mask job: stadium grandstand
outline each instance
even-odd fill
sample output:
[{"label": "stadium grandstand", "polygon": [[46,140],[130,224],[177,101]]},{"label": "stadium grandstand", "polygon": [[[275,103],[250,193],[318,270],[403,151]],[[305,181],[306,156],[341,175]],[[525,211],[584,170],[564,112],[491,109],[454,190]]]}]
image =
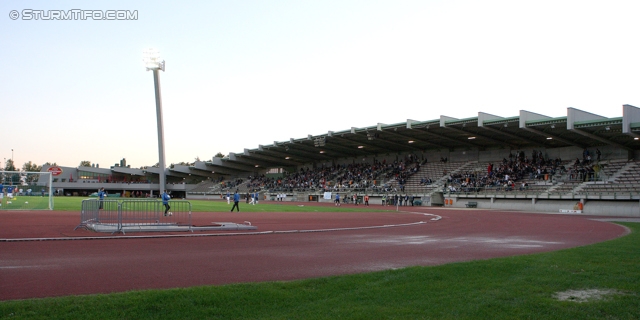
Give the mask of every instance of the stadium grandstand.
[{"label": "stadium grandstand", "polygon": [[[405,199],[404,204],[415,205],[468,207],[556,212],[563,211],[599,215],[640,215],[640,108],[624,104],[621,117],[608,118],[570,107],[564,117],[551,117],[523,110],[515,117],[501,117],[481,112],[476,117],[458,118],[446,116],[427,121],[411,120],[394,124],[378,124],[363,128],[355,128],[281,141],[206,161],[198,161],[188,165],[172,165],[166,169],[167,189],[176,197],[190,199],[218,199],[237,190],[242,194],[258,191],[265,200],[276,200],[284,194],[287,201],[329,201],[331,194],[340,193],[343,199],[360,199],[367,194],[372,205],[380,205],[383,198],[388,200]],[[131,168],[124,161],[108,169],[93,167],[44,167],[43,171],[54,171],[53,188],[56,195],[72,195],[89,196],[103,186],[111,196],[138,197],[155,197],[159,189],[159,167]]]}]

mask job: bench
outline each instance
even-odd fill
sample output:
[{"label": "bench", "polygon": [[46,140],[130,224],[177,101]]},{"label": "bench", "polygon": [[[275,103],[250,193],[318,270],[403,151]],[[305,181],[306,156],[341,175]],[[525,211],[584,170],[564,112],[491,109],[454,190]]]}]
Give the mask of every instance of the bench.
[{"label": "bench", "polygon": [[476,202],[468,202],[466,205],[467,208],[477,208],[477,204],[479,203]]}]

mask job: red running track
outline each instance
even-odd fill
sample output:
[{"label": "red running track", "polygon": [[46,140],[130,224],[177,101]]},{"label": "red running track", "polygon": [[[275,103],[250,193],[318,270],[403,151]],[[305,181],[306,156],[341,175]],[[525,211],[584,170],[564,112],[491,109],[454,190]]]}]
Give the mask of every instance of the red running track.
[{"label": "red running track", "polygon": [[[585,216],[446,209],[426,207],[406,207],[409,212],[289,213],[193,213],[194,225],[205,225],[214,222],[249,222],[258,227],[257,232],[275,231],[270,233],[240,232],[152,233],[109,236],[84,230],[73,230],[79,221],[79,212],[0,212],[0,300],[6,300],[104,293],[263,281],[282,281],[375,271],[419,265],[424,266],[550,251],[596,243],[622,236],[628,232],[626,228],[612,223],[592,220]],[[75,239],[95,236],[95,240],[12,241],[24,238]],[[332,229],[331,231],[278,233],[277,231]],[[439,215],[443,218],[436,221],[424,213]]]}]

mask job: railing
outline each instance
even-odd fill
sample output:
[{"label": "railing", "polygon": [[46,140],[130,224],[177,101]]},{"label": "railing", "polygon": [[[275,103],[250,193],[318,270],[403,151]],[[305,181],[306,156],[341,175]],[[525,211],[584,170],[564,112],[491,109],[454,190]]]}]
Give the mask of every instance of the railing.
[{"label": "railing", "polygon": [[191,232],[191,202],[180,200],[173,200],[169,201],[170,208],[166,215],[164,206],[160,200],[149,200],[145,199],[137,200],[112,200],[88,199],[82,201],[81,208],[81,220],[79,225],[74,229],[83,228],[88,228],[94,225],[100,225],[114,227],[115,231],[113,233],[120,232],[124,233],[125,229],[129,230],[148,231],[155,231],[162,226],[186,226]]},{"label": "railing", "polygon": [[604,200],[640,200],[640,192],[622,191],[600,192],[590,192],[580,191],[578,192],[563,193],[557,192],[552,192],[548,193],[545,197],[538,197],[545,200],[545,198],[552,199],[581,199]]},{"label": "railing", "polygon": [[570,175],[566,174],[562,176],[561,181],[571,181],[580,182],[601,181],[605,181],[609,180],[610,176],[604,172],[600,171],[601,172],[578,173],[574,173]]},{"label": "railing", "polygon": [[511,198],[516,199],[520,198],[553,199],[591,199],[614,200],[640,200],[640,192],[634,191],[624,191],[624,190],[605,192],[600,192],[580,191],[576,192],[570,191],[554,191],[526,190],[528,189],[521,190],[517,189],[508,191],[502,190],[491,190],[444,192],[443,195],[447,197],[470,198]]}]

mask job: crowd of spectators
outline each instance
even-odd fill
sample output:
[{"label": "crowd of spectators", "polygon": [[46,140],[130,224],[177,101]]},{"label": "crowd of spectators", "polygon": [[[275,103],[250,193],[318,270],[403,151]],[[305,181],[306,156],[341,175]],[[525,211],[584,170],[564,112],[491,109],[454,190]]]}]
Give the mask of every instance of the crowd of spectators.
[{"label": "crowd of spectators", "polygon": [[281,178],[269,178],[263,177],[254,183],[259,184],[264,188],[275,191],[339,190],[343,191],[347,189],[361,189],[368,188],[376,184],[381,175],[385,170],[385,165],[375,160],[373,164],[364,163],[360,164],[337,165],[313,169],[303,168],[299,172],[285,173]]},{"label": "crowd of spectators", "polygon": [[391,170],[386,177],[393,182],[387,186],[385,191],[392,191],[391,188],[395,189],[393,181],[396,181],[399,191],[404,192],[407,181],[411,176],[420,171],[420,168],[422,164],[426,163],[426,159],[421,161],[416,155],[410,154],[400,161],[395,161],[393,167],[392,165]]},{"label": "crowd of spectators", "polygon": [[532,150],[531,157],[527,157],[523,151],[511,153],[498,164],[488,163],[486,172],[465,172],[450,174],[444,187],[445,191],[452,192],[472,192],[487,189],[510,191],[515,190],[527,190],[529,181],[551,181],[556,175],[565,175],[570,180],[589,181],[595,179],[602,168],[600,161],[601,153],[597,148],[595,152],[597,161],[593,161],[589,151],[585,149],[581,161],[579,157],[570,165],[564,164],[561,158],[551,158],[545,157],[542,151]]},{"label": "crowd of spectators", "polygon": [[227,181],[222,178],[219,179],[219,183],[220,185],[222,190],[230,190],[235,189],[244,182],[244,179],[239,178],[232,180]]},{"label": "crowd of spectators", "polygon": [[383,181],[397,181],[402,190],[407,178],[420,170],[420,163],[416,155],[408,155],[405,159],[392,162],[373,160],[373,163],[360,163],[335,165],[316,168],[303,168],[295,172],[286,172],[280,177],[276,178],[263,175],[247,177],[246,186],[249,190],[267,190],[271,192],[290,191],[331,191],[335,192],[358,191],[369,189],[376,191],[390,191],[394,190],[393,183],[384,184]]},{"label": "crowd of spectators", "polygon": [[528,186],[528,180],[550,180],[555,174],[564,174],[567,170],[563,164],[561,158],[545,158],[542,151],[533,150],[531,157],[527,157],[523,151],[519,151],[514,154],[510,152],[509,156],[496,165],[488,162],[486,172],[465,172],[450,174],[445,185],[445,191],[452,192],[472,192],[487,189],[510,191],[518,189],[525,190]]},{"label": "crowd of spectators", "polygon": [[[302,168],[298,171],[284,173],[281,177],[249,176],[246,180],[220,181],[223,188],[236,188],[245,183],[246,189],[252,191],[267,190],[271,192],[315,191],[352,192],[362,192],[366,190],[387,193],[404,193],[407,180],[421,169],[427,161],[411,154],[392,162],[374,160],[370,163],[360,163],[323,166],[316,168]],[[573,166],[565,165],[559,157],[555,158],[545,157],[542,151],[533,150],[530,156],[525,155],[524,151],[511,152],[497,164],[487,163],[486,171],[469,171],[444,174],[447,178],[444,187],[445,192],[471,192],[483,190],[524,190],[528,188],[528,182],[538,180],[551,180],[554,176],[566,174],[569,179],[589,179],[601,168],[598,163],[594,164],[588,151],[584,151],[582,161],[577,157]],[[427,186],[433,183],[432,178],[422,177],[419,186]],[[596,153],[599,161],[600,153],[598,149]],[[442,157],[441,162],[448,161]]]},{"label": "crowd of spectators", "polygon": [[582,156],[582,161],[578,156],[573,163],[573,166],[568,169],[568,175],[570,180],[589,181],[595,180],[598,176],[603,167],[600,163],[601,157],[601,153],[599,149],[594,152],[596,157],[595,163],[592,158],[591,153],[588,149],[584,149]]}]

